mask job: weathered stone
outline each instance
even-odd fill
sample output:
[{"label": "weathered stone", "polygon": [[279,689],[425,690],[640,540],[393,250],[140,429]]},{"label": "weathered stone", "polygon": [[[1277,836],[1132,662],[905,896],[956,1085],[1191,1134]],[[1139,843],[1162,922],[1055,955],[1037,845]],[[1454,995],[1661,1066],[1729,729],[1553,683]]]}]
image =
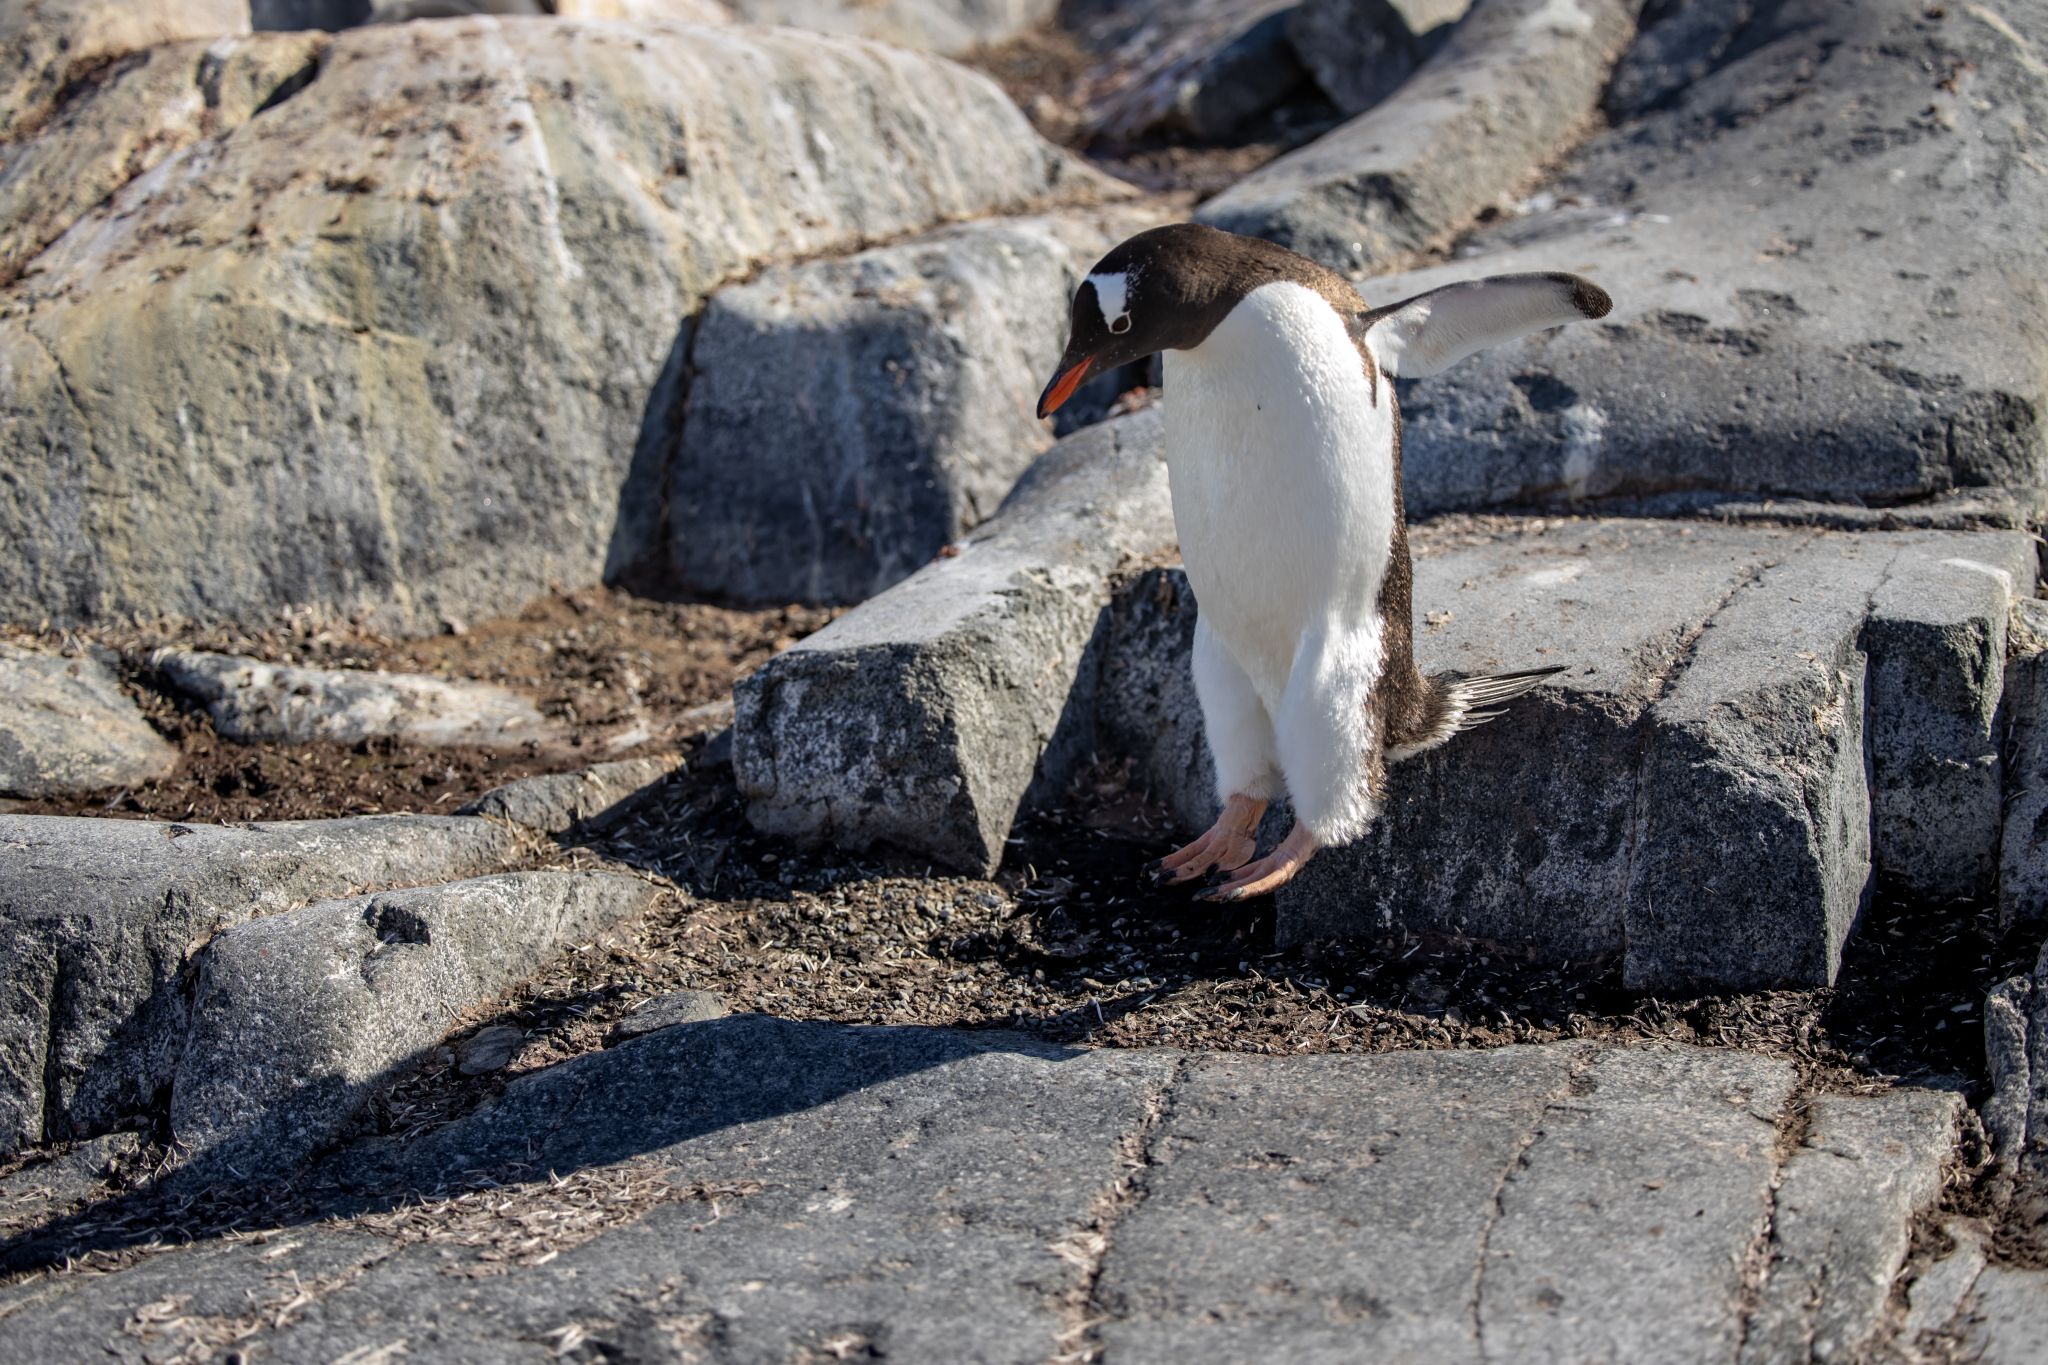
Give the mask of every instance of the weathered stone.
[{"label": "weathered stone", "polygon": [[674,1026],[726,1017],[728,1012],[717,992],[684,990],[653,997],[637,1006],[627,1017],[614,1026],[607,1038],[607,1045],[611,1046]]},{"label": "weathered stone", "polygon": [[237,742],[354,743],[370,737],[397,736],[422,744],[517,745],[541,736],[547,724],[528,699],[501,687],[479,682],[364,670],[317,670],[270,664],[251,658],[194,651],[158,650],[150,661],[178,690],[203,703],[218,733]]},{"label": "weathered stone", "polygon": [[90,654],[69,658],[41,654],[0,643],[0,793],[36,797],[133,786],[170,775],[178,755],[150,726],[135,703],[123,693],[109,664]]},{"label": "weathered stone", "polygon": [[[1748,26],[1757,7],[1749,0],[1658,0],[1640,16],[1641,31],[1612,71],[1604,104],[1609,116],[1618,120],[1653,109],[1704,77],[1722,63],[1738,33]],[[1767,3],[1762,8],[1773,15],[1779,6]]]},{"label": "weathered stone", "polygon": [[1156,213],[1107,211],[968,224],[847,258],[770,271],[714,296],[694,332],[687,419],[669,444],[642,443],[624,489],[606,579],[661,597],[683,592],[768,601],[859,602],[899,582],[996,509],[1020,473],[1052,440],[1035,411],[1040,389],[1064,347],[1069,299],[1089,267],[1117,241],[1157,222]]},{"label": "weathered stone", "polygon": [[182,972],[211,935],[231,925],[321,896],[356,893],[367,887],[440,881],[493,869],[517,854],[520,837],[486,820],[408,816],[230,826],[0,815],[0,1024],[0,1148],[105,1131],[123,1117],[143,1113],[172,1074],[183,1048],[189,1004],[179,984]]},{"label": "weathered stone", "polygon": [[104,1182],[113,1166],[140,1153],[142,1140],[135,1132],[116,1132],[80,1143],[56,1158],[17,1170],[6,1178],[5,1190],[11,1206],[18,1208],[32,1200],[60,1208],[83,1200]]},{"label": "weathered stone", "polygon": [[[1425,671],[1499,672],[1565,662],[1569,671],[1513,706],[1507,717],[1391,771],[1387,809],[1359,842],[1320,853],[1278,899],[1276,931],[1282,942],[1440,927],[1566,959],[1624,956],[1627,980],[1638,990],[1830,983],[1869,882],[1872,840],[1864,749],[1881,781],[1942,755],[1959,767],[1981,759],[1998,691],[1984,652],[2002,650],[2005,581],[2032,592],[2032,541],[2012,533],[1858,535],[1689,523],[1611,521],[1432,555],[1415,563],[1416,657]],[[1105,634],[1094,715],[1096,748],[1137,758],[1144,782],[1191,828],[1203,828],[1218,806],[1186,663],[1194,606],[1177,571],[1142,581],[1119,605]],[[1993,857],[1998,839],[1998,802],[1921,798],[1899,783],[1949,848]],[[1912,867],[1924,843],[1885,853],[1879,855]]]},{"label": "weathered stone", "polygon": [[310,79],[326,40],[323,35],[294,33],[192,40],[149,49],[117,62],[101,89],[67,106],[41,135],[0,151],[0,287],[12,282],[35,256],[119,188],[179,150],[209,136],[220,136],[249,120],[265,103]]},{"label": "weathered stone", "polygon": [[1616,308],[1599,326],[1532,335],[1419,381],[1403,382],[1405,484],[1410,514],[1504,503],[1671,496],[1789,496],[1885,506],[1957,489],[2048,484],[2048,346],[2037,333],[2048,252],[2033,225],[2048,219],[2048,186],[2011,121],[2048,118],[2048,82],[2016,33],[2038,22],[2038,0],[2000,12],[1953,9],[1940,19],[1910,1],[1786,0],[1764,7],[1727,62],[1654,112],[1626,120],[1581,148],[1549,191],[1554,208],[1485,227],[1458,245],[1456,264],[1359,286],[1375,305],[1461,278],[1522,270],[1582,269],[1608,289]]},{"label": "weathered stone", "polygon": [[2009,793],[2000,845],[1998,891],[2001,924],[2006,926],[2048,918],[2048,723],[2048,622],[2048,603],[2024,596],[2014,599],[2009,631],[2011,645],[2025,647],[2005,661],[2003,695],[2010,765],[2006,772]]},{"label": "weathered stone", "polygon": [[1196,220],[1227,230],[1267,238],[1346,272],[1386,269],[1453,229],[1560,151],[1595,106],[1611,63],[1632,32],[1633,7],[1610,0],[1480,0],[1435,55],[1392,97],[1308,145],[1272,162],[1201,206]]},{"label": "weathered stone", "polygon": [[1864,640],[1870,655],[1871,824],[1878,865],[1907,890],[1943,897],[1987,896],[1998,887],[2004,790],[1997,717],[2003,695],[2008,615],[2015,596],[2031,600],[2039,562],[2031,536],[2008,534],[1938,540],[1901,550],[1872,599]]},{"label": "weathered stone", "polygon": [[533,777],[500,786],[459,808],[455,814],[499,818],[550,835],[565,833],[581,824],[600,824],[624,810],[679,767],[680,759],[672,754],[654,757],[600,764],[576,772]]},{"label": "weathered stone", "polygon": [[774,258],[827,253],[965,218],[1126,191],[1042,141],[993,82],[950,63],[873,44],[794,31],[487,17],[350,29],[332,38],[311,85],[253,120],[179,151],[127,185],[42,253],[0,309],[0,467],[12,491],[0,508],[0,615],[73,621],[136,608],[202,618],[266,615],[284,604],[380,608],[392,629],[508,611],[560,582],[597,579],[637,436],[666,441],[686,377],[679,325],[719,286]]},{"label": "weathered stone", "polygon": [[198,965],[184,1046],[172,1083],[169,1120],[197,1167],[197,1178],[218,1178],[224,1169],[251,1179],[287,1173],[338,1131],[375,1084],[415,1061],[445,1035],[449,1019],[528,976],[546,957],[578,938],[645,910],[657,888],[636,878],[608,873],[528,872],[319,903],[232,926],[211,941]]},{"label": "weathered stone", "polygon": [[2016,1265],[1987,1266],[1974,1281],[1972,1297],[1958,1320],[1961,1340],[1959,1358],[1981,1365],[2041,1365],[2043,1358],[2042,1342],[2048,1341],[2048,1270]]},{"label": "weathered stone", "polygon": [[1760,1299],[1749,1320],[1738,1361],[1743,1365],[1771,1365],[1807,1358],[1821,1365],[1865,1360],[1864,1348],[1882,1323],[1893,1286],[1910,1249],[1914,1220],[1942,1195],[1944,1166],[1954,1154],[1956,1121],[1964,1105],[1956,1094],[1902,1089],[1870,1097],[1817,1096],[1806,1139],[1787,1164],[1774,1201],[1768,1262]]},{"label": "weathered stone", "polygon": [[1086,429],[1055,446],[1028,470],[996,516],[960,541],[956,556],[941,559],[770,661],[735,687],[734,768],[753,825],[764,832],[855,849],[883,843],[983,874],[997,867],[1011,823],[1035,780],[1056,791],[1087,750],[1093,676],[1088,651],[1108,598],[1107,576],[1126,557],[1150,554],[1174,541],[1159,410],[1153,409]]},{"label": "weathered stone", "polygon": [[373,0],[247,0],[251,26],[256,30],[307,30],[316,29],[335,31],[367,22],[373,9]]},{"label": "weathered stone", "polygon": [[717,0],[554,0],[554,13],[563,18],[604,19],[622,19],[634,22],[669,22],[695,24],[731,23],[732,15],[728,8]]},{"label": "weathered stone", "polygon": [[981,45],[1004,42],[1050,19],[1057,8],[1057,0],[729,0],[735,16],[748,24],[773,24],[873,39],[908,49],[960,56]]},{"label": "weathered stone", "polygon": [[1339,111],[1348,117],[1361,114],[1392,94],[1412,74],[1422,57],[1418,39],[1399,10],[1387,0],[1305,0],[1287,14],[1287,36],[1319,86]]},{"label": "weathered stone", "polygon": [[1727,1362],[1743,1334],[1744,1255],[1764,1230],[1771,1203],[1775,1123],[1797,1079],[1790,1063],[1729,1050],[1658,1047],[1606,1050],[1574,1077],[1579,1083],[1555,1100],[1519,1159],[1502,1171],[1497,1220],[1478,1255],[1474,1318],[1490,1359]]},{"label": "weathered stone", "polygon": [[72,91],[108,66],[157,45],[249,32],[250,18],[247,0],[134,0],[113,5],[100,0],[40,0],[36,3],[13,3],[0,12],[0,143],[17,141],[40,129]]},{"label": "weathered stone", "polygon": [[2008,1168],[2015,1168],[2026,1147],[2033,1089],[2030,1031],[2036,990],[2034,976],[2022,975],[2000,983],[1987,994],[1985,1017],[1986,1070],[1994,1092],[1984,1101],[1980,1117],[1997,1159]]},{"label": "weathered stone", "polygon": [[1898,1340],[1915,1345],[1923,1332],[1938,1331],[1955,1319],[1971,1289],[1988,1260],[1987,1235],[1973,1219],[1951,1219],[1943,1223],[1942,1230],[1954,1244],[1952,1250],[1914,1279],[1908,1289],[1908,1310]]},{"label": "weathered stone", "polygon": [[464,1075],[478,1075],[501,1069],[511,1063],[522,1049],[526,1035],[524,1031],[514,1026],[498,1025],[485,1028],[463,1042],[456,1051],[456,1067]]},{"label": "weathered stone", "polygon": [[1063,22],[1104,58],[1091,79],[1082,118],[1083,127],[1095,136],[1124,141],[1154,131],[1198,132],[1207,138],[1227,134],[1240,120],[1269,108],[1305,80],[1308,74],[1286,40],[1287,0],[1153,0],[1138,5],[1111,5],[1096,14],[1063,12]]}]

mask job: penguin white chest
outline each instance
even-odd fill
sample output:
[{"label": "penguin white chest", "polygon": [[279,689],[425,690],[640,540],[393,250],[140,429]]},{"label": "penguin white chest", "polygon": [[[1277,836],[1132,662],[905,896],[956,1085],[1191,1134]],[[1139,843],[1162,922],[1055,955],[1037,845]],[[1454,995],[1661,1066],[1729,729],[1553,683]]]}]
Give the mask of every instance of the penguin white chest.
[{"label": "penguin white chest", "polygon": [[1336,311],[1320,295],[1297,283],[1266,284],[1245,297],[1197,348],[1165,352],[1167,451],[1173,504],[1183,558],[1204,619],[1246,671],[1269,711],[1275,711],[1304,633],[1346,636],[1378,630],[1377,601],[1392,545],[1394,404],[1390,381],[1372,378]]}]

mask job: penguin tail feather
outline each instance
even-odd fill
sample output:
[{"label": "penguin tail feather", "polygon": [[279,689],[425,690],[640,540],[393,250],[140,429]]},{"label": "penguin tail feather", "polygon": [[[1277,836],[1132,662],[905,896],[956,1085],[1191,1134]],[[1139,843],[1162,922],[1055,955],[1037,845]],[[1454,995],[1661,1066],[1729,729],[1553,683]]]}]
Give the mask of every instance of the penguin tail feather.
[{"label": "penguin tail feather", "polygon": [[1410,735],[1389,736],[1391,742],[1385,751],[1385,760],[1393,764],[1440,746],[1458,733],[1467,731],[1505,714],[1505,704],[1538,686],[1545,680],[1567,670],[1564,665],[1499,674],[1467,677],[1451,673],[1436,674],[1427,679],[1433,694],[1430,717]]}]

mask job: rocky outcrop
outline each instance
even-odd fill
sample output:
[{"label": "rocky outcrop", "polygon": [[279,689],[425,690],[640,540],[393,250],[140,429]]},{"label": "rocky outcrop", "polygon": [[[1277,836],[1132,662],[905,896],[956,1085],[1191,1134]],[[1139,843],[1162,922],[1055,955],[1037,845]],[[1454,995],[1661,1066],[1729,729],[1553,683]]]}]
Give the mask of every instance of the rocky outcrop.
[{"label": "rocky outcrop", "polygon": [[167,649],[152,654],[151,663],[171,685],[203,706],[219,734],[239,742],[330,743],[353,744],[371,737],[393,736],[424,744],[518,745],[543,737],[548,725],[530,700],[505,688],[474,681],[364,670],[319,670],[276,665],[240,656]]},{"label": "rocky outcrop", "polygon": [[[958,67],[879,45],[785,31],[549,19],[472,18],[348,30],[331,40],[311,85],[232,130],[174,152],[37,256],[0,311],[0,464],[15,491],[0,512],[0,613],[78,621],[136,607],[200,617],[264,613],[286,603],[379,606],[401,628],[501,611],[559,582],[598,578],[635,441],[660,439],[685,375],[681,324],[717,286],[771,258],[820,254],[962,218],[1098,194],[1106,182],[1041,141],[993,84]],[[47,137],[94,124],[85,111]]]},{"label": "rocky outcrop", "polygon": [[1633,7],[1610,0],[1479,0],[1432,59],[1392,97],[1299,150],[1275,160],[1201,206],[1196,220],[1227,230],[1267,238],[1355,276],[1387,269],[1440,240],[1567,147],[1596,108],[1611,64],[1633,32]]},{"label": "rocky outcrop", "polygon": [[1031,467],[995,517],[971,533],[946,556],[770,661],[735,687],[734,770],[754,827],[814,846],[828,842],[853,850],[883,843],[983,874],[997,867],[1013,819],[1032,787],[1057,792],[1088,749],[1088,695],[1094,670],[1089,648],[1109,596],[1107,577],[1121,562],[1170,547],[1174,534],[1157,409],[1085,429],[1054,447]]},{"label": "rocky outcrop", "polygon": [[118,679],[107,661],[90,654],[66,658],[0,644],[0,794],[31,798],[134,786],[170,775],[178,755],[148,723],[136,704],[121,691]]},{"label": "rocky outcrop", "polygon": [[[1919,4],[1783,0],[1709,42],[1694,33],[1679,73],[1641,79],[1613,128],[1582,147],[1530,212],[1483,227],[1459,245],[1455,264],[1359,286],[1374,305],[1457,279],[1515,270],[1579,269],[1601,282],[1617,305],[1600,326],[1529,337],[1402,387],[1409,512],[1623,497],[1670,508],[1760,494],[1886,506],[1958,490],[2048,485],[2048,353],[2036,328],[2048,260],[2037,225],[2048,218],[2048,182],[2015,118],[2031,126],[2048,114],[2048,81],[2025,38],[2047,21],[2038,5],[1933,11]],[[1644,32],[1637,56],[1669,25],[1717,11],[1732,25],[1738,7],[1688,6]]]},{"label": "rocky outcrop", "polygon": [[633,805],[679,767],[680,759],[672,755],[597,764],[577,772],[530,777],[500,786],[459,808],[456,814],[502,819],[543,834],[560,835],[582,825],[599,825]]},{"label": "rocky outcrop", "polygon": [[0,1149],[109,1130],[122,1119],[146,1113],[173,1074],[183,1050],[189,1006],[180,981],[217,931],[318,897],[355,894],[371,887],[439,882],[492,870],[518,854],[523,836],[487,820],[407,816],[231,826],[0,815],[0,1124]]},{"label": "rocky outcrop", "polygon": [[193,1155],[196,1179],[287,1174],[346,1122],[374,1086],[415,1061],[446,1034],[449,1020],[528,976],[548,954],[646,909],[657,893],[653,884],[614,873],[527,872],[323,902],[233,926],[213,939],[197,966],[184,1049],[171,1087],[170,1121],[177,1138]]},{"label": "rocky outcrop", "polygon": [[1088,268],[1116,242],[1159,221],[1156,213],[1132,208],[964,224],[912,242],[763,274],[717,293],[695,324],[687,416],[667,443],[642,442],[622,495],[605,577],[651,595],[706,594],[756,601],[858,602],[899,582],[996,509],[1024,469],[1053,439],[1035,413],[1039,390],[1064,348],[1070,298]]},{"label": "rocky outcrop", "polygon": [[148,48],[195,38],[207,39],[250,31],[250,11],[247,0],[133,0],[112,4],[97,0],[39,0],[8,5],[0,14],[0,144],[17,141],[37,131],[64,102]]}]

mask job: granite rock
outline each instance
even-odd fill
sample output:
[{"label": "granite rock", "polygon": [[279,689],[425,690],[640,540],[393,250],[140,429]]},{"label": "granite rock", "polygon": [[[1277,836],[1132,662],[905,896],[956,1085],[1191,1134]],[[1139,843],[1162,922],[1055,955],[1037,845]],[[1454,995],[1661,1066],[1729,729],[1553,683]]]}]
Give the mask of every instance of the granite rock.
[{"label": "granite rock", "polygon": [[958,543],[957,549],[765,664],[735,687],[734,770],[755,828],[813,845],[829,842],[854,850],[883,842],[952,867],[986,874],[997,866],[1013,819],[1034,785],[1056,792],[1089,748],[1094,661],[1089,649],[1109,599],[1108,576],[1124,559],[1153,553],[1174,543],[1160,413],[1154,409],[1085,429],[1055,446],[1030,467],[996,515]]},{"label": "granite rock", "polygon": [[1396,94],[1309,144],[1275,160],[1202,205],[1195,219],[1229,231],[1263,237],[1353,275],[1395,266],[1447,235],[1564,149],[1597,104],[1610,65],[1632,33],[1634,7],[1606,0],[1479,0],[1442,47]]},{"label": "granite rock", "polygon": [[1999,854],[1998,898],[2002,925],[2048,919],[2048,724],[2048,612],[2048,603],[2028,597],[2015,598],[2007,637],[2013,656],[2004,661],[2004,721],[2008,727],[2006,782],[2008,791]]},{"label": "granite rock", "polygon": [[1286,15],[1287,36],[1319,87],[1344,116],[1356,116],[1377,105],[1401,86],[1422,60],[1421,41],[1399,9],[1387,0],[1304,0]]},{"label": "granite rock", "polygon": [[[71,622],[139,609],[210,619],[266,615],[287,604],[376,612],[386,629],[423,630],[512,609],[560,583],[598,579],[636,440],[664,441],[686,380],[686,321],[718,287],[772,260],[835,253],[954,220],[1127,192],[1041,140],[992,81],[948,62],[872,43],[781,29],[481,16],[344,30],[329,41],[311,84],[245,123],[182,148],[122,187],[36,257],[0,309],[0,473],[13,491],[0,508],[0,615]],[[84,110],[42,135],[60,141],[97,126]]]},{"label": "granite rock", "polygon": [[491,870],[518,855],[522,836],[487,820],[410,816],[219,826],[58,817],[0,816],[0,1063],[0,1149],[108,1131],[122,1118],[145,1113],[178,1064],[190,1010],[182,979],[210,938],[224,928],[322,896],[355,894],[367,887],[435,882]]},{"label": "granite rock", "polygon": [[0,145],[21,140],[45,125],[78,83],[149,48],[188,39],[248,33],[251,13],[245,0],[133,0],[112,5],[99,0],[40,0],[8,5],[0,14]]},{"label": "granite rock", "polygon": [[670,443],[642,443],[623,492],[605,577],[651,595],[703,594],[757,601],[859,602],[896,584],[995,511],[1019,475],[1053,438],[1035,411],[1040,388],[1064,348],[1069,299],[1090,265],[1118,241],[1158,221],[1153,213],[1106,211],[971,223],[849,257],[771,270],[715,294],[694,330],[687,418]]},{"label": "granite rock", "polygon": [[109,663],[89,653],[66,659],[0,644],[0,793],[31,798],[135,786],[168,776],[176,765],[177,753],[148,723],[137,706],[122,690]]},{"label": "granite rock", "polygon": [[455,814],[503,819],[541,833],[558,836],[582,825],[600,825],[624,811],[678,768],[681,759],[671,755],[598,764],[576,772],[531,777],[500,786],[459,808]]},{"label": "granite rock", "polygon": [[1906,1],[1785,0],[1765,6],[1715,69],[1580,147],[1546,191],[1459,242],[1453,264],[1359,286],[1375,306],[1457,279],[1520,270],[1575,269],[1599,281],[1616,303],[1601,325],[1531,335],[1425,379],[1403,382],[1405,489],[1412,516],[1453,508],[1651,498],[1801,498],[1886,508],[1953,491],[2048,484],[2048,351],[2035,329],[2048,262],[2036,224],[2048,217],[2048,186],[2015,126],[2048,118],[2048,80],[2019,34],[2039,27],[2041,8],[1934,10]]},{"label": "granite rock", "polygon": [[723,1001],[714,991],[684,990],[653,997],[636,1005],[628,1015],[613,1027],[607,1038],[607,1046],[613,1046],[671,1027],[726,1017],[728,1012]]},{"label": "granite rock", "polygon": [[154,652],[150,661],[176,689],[202,704],[218,733],[237,742],[333,743],[352,744],[371,737],[392,736],[423,744],[518,745],[543,736],[548,724],[527,698],[490,683],[364,670],[318,670],[271,664],[240,656],[168,649]]},{"label": "granite rock", "polygon": [[172,1130],[191,1158],[188,1179],[218,1179],[223,1169],[250,1179],[287,1174],[339,1130],[376,1085],[419,1059],[446,1035],[449,1020],[530,975],[547,957],[581,938],[645,910],[658,892],[651,883],[613,873],[523,872],[312,904],[229,927],[210,942],[197,964],[182,1053],[173,1076],[169,1114]]}]

